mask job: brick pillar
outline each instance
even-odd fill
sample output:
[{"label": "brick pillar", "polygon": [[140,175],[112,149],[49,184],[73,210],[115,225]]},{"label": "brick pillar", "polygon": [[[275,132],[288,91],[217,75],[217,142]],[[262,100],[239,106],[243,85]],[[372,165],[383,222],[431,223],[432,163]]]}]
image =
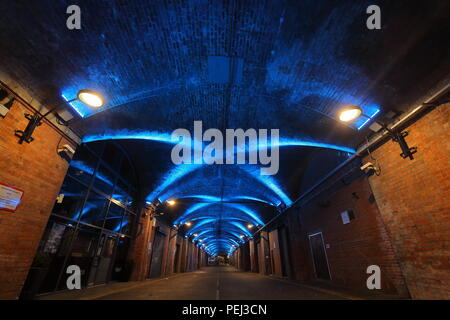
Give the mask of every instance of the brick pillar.
[{"label": "brick pillar", "polygon": [[173,273],[174,273],[175,258],[175,254],[177,239],[177,235],[178,231],[175,229],[171,228],[169,232],[168,252],[167,253],[168,257],[167,260],[167,264],[165,270],[165,275],[169,275]]},{"label": "brick pillar", "polygon": [[151,248],[151,241],[152,237],[153,225],[154,220],[150,218],[153,211],[150,207],[143,209],[143,215],[139,218],[137,230],[138,233],[132,245],[131,250],[130,258],[133,262],[134,265],[132,274],[130,280],[133,281],[143,280],[147,278],[147,276],[150,264]]}]

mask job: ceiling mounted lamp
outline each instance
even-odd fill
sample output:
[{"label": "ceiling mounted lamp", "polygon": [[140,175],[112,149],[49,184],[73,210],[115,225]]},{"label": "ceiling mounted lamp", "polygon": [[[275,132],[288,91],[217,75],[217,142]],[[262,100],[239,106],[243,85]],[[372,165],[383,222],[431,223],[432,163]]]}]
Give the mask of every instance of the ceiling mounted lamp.
[{"label": "ceiling mounted lamp", "polygon": [[77,95],[77,99],[73,99],[75,100],[79,100],[85,104],[91,107],[96,108],[102,107],[104,104],[104,99],[101,94],[95,91],[91,90],[84,89],[79,91]]},{"label": "ceiling mounted lamp", "polygon": [[[64,103],[60,104],[46,112],[43,116],[38,113],[33,115],[29,114],[25,114],[25,118],[30,121],[25,129],[26,130],[15,130],[15,135],[20,138],[18,144],[22,144],[24,142],[31,143],[34,139],[32,135],[35,129],[42,124],[42,120],[66,103],[69,103],[78,100],[82,102],[91,107],[98,108],[104,106],[104,99],[101,94],[95,91],[91,90],[83,89],[78,92],[77,97],[71,100],[64,101]],[[59,124],[66,126],[69,124],[58,116],[57,120]]]},{"label": "ceiling mounted lamp", "polygon": [[249,229],[251,229],[255,226],[252,224],[248,224],[247,227]]},{"label": "ceiling mounted lamp", "polygon": [[339,115],[339,120],[343,122],[349,122],[354,120],[363,115],[362,109],[358,106],[348,106],[350,107],[346,107],[340,110]]},{"label": "ceiling mounted lamp", "polygon": [[189,222],[187,222],[184,224],[188,227],[192,226],[192,223],[188,221]]},{"label": "ceiling mounted lamp", "polygon": [[167,200],[166,203],[170,206],[176,205],[174,204],[176,203],[175,200]]},{"label": "ceiling mounted lamp", "polygon": [[242,239],[243,237],[244,239],[244,235],[243,235],[238,236]]},{"label": "ceiling mounted lamp", "polygon": [[360,106],[349,106],[341,109],[338,116],[340,121],[345,122],[349,122],[355,120],[361,116],[373,121],[379,125],[382,129],[386,130],[387,133],[393,141],[398,143],[402,151],[403,152],[399,155],[403,158],[408,158],[412,161],[414,159],[413,154],[417,152],[417,147],[409,147],[405,139],[404,138],[408,135],[408,131],[393,130],[389,128],[386,124],[376,120],[374,120],[370,117],[364,114]]}]

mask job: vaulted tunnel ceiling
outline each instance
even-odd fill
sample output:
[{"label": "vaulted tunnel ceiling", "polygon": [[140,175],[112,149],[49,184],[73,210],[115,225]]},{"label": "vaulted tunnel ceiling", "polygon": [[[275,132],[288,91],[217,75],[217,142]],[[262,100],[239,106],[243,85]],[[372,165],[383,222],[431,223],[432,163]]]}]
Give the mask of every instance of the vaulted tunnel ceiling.
[{"label": "vaulted tunnel ceiling", "polygon": [[[276,212],[275,207],[281,203],[288,205],[315,181],[346,159],[369,132],[363,118],[347,126],[336,120],[338,110],[345,105],[360,105],[366,114],[381,117],[389,110],[402,111],[423,100],[426,94],[448,76],[450,64],[448,57],[449,5],[442,1],[376,1],[382,11],[382,30],[368,30],[366,9],[373,1],[124,1],[78,1],[82,14],[82,30],[67,30],[66,23],[68,2],[44,0],[34,3],[16,0],[0,2],[0,70],[28,89],[37,100],[52,105],[73,98],[79,89],[96,89],[106,97],[105,108],[94,110],[78,102],[69,107],[75,118],[71,126],[89,143],[101,140],[115,139],[128,151],[137,169],[142,193],[149,201],[179,199],[175,207],[165,208],[174,224],[190,221],[194,224],[186,233],[202,238],[210,253],[230,250],[242,240],[239,236],[249,234],[247,223],[255,225],[266,223]],[[280,129],[280,171],[274,176],[261,176],[257,165],[174,165],[171,160],[170,133],[179,127],[192,131],[195,120],[201,120],[204,128]]]}]

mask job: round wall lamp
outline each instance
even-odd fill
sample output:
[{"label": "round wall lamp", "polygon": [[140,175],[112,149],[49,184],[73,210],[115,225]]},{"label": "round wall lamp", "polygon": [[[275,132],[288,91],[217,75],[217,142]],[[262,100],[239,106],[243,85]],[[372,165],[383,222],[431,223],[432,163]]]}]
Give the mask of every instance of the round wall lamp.
[{"label": "round wall lamp", "polygon": [[339,120],[345,122],[349,122],[354,120],[363,115],[364,117],[362,110],[359,106],[350,106],[342,109],[341,110],[339,113]]},{"label": "round wall lamp", "polygon": [[91,107],[98,108],[103,106],[104,104],[104,99],[101,94],[95,91],[86,89],[85,89],[78,91],[77,97],[78,98],[74,100],[79,100],[85,104]]},{"label": "round wall lamp", "polygon": [[[417,147],[409,147],[405,139],[408,134],[408,131],[393,130],[389,128],[385,123],[380,122],[376,120],[372,120],[376,123],[383,128],[394,142],[398,143],[400,147],[402,152],[400,155],[403,158],[408,158],[412,161],[414,159],[413,154],[417,152]],[[361,107],[357,106],[349,106],[341,109],[338,115],[340,121],[345,122],[349,122],[354,120],[361,116],[366,118],[371,119],[371,118],[363,113]]]},{"label": "round wall lamp", "polygon": [[[60,104],[46,112],[43,116],[38,113],[33,115],[29,114],[25,114],[25,118],[30,121],[25,129],[26,130],[15,130],[15,135],[20,138],[18,144],[22,144],[24,142],[31,143],[34,139],[32,135],[35,129],[42,124],[42,120],[46,118],[49,114],[55,111],[64,104]],[[92,90],[84,89],[79,91],[76,98],[63,102],[68,103],[78,100],[91,107],[98,108],[104,106],[104,99],[101,94]],[[58,122],[62,125],[68,126],[68,123],[59,118]]]}]

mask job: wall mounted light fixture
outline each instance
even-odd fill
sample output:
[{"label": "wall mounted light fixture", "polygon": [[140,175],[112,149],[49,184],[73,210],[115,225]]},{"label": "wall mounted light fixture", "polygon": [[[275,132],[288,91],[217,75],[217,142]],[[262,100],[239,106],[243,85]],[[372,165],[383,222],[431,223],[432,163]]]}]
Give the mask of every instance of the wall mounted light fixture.
[{"label": "wall mounted light fixture", "polygon": [[176,204],[175,200],[167,200],[166,203],[171,206],[175,205]]},{"label": "wall mounted light fixture", "polygon": [[[398,143],[402,151],[400,155],[403,159],[404,158],[414,159],[413,154],[417,152],[417,147],[409,147],[405,139],[409,132],[398,130],[390,130],[386,124],[376,120],[372,120],[381,126],[387,133],[393,141]],[[371,119],[371,118],[363,113],[362,109],[358,106],[349,106],[351,107],[346,107],[340,110],[338,117],[340,121],[345,122],[349,122],[353,121],[362,116],[366,118]]]},{"label": "wall mounted light fixture", "polygon": [[[64,102],[64,104],[60,104],[46,112],[44,115],[36,114],[32,115],[27,113],[25,114],[25,118],[29,120],[29,122],[25,130],[15,130],[15,134],[19,139],[19,144],[22,144],[24,142],[31,143],[34,139],[32,135],[35,129],[42,124],[42,120],[46,118],[50,114],[55,111],[59,108],[66,103],[69,103],[78,100],[82,102],[91,107],[97,108],[104,105],[104,100],[102,96],[97,92],[91,90],[83,89],[78,92],[77,97],[71,100]],[[67,126],[67,122],[59,118],[59,123]]]}]

